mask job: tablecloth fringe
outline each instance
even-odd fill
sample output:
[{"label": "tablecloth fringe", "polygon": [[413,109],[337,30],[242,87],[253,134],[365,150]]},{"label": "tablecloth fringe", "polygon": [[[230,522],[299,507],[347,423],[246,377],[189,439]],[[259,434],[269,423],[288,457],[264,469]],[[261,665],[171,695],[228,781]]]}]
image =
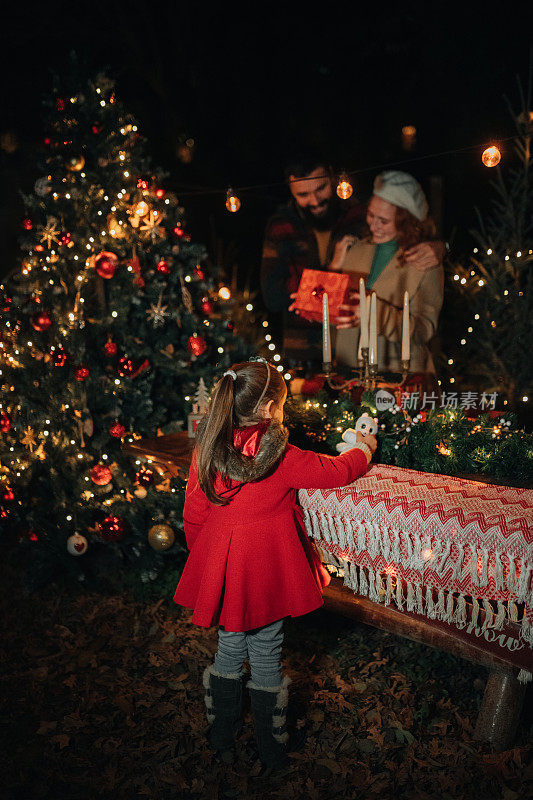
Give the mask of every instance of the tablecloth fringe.
[{"label": "tablecloth fringe", "polygon": [[[431,550],[431,569],[442,575],[451,567],[453,579],[460,579],[465,565],[470,568],[472,583],[481,586],[488,585],[489,554],[486,549],[457,545],[458,553],[453,561],[451,543],[438,540],[432,543],[430,535],[413,535],[403,532],[382,531],[377,523],[362,521],[353,521],[304,508],[304,518],[308,534],[323,545],[332,545],[341,552],[341,558],[332,553],[337,562],[337,572],[353,591],[385,605],[393,603],[398,609],[423,615],[452,624],[459,628],[470,626],[480,635],[488,629],[502,630],[506,619],[519,623],[518,607],[514,600],[492,602],[485,598],[471,597],[471,602],[467,602],[464,594],[442,589],[433,589],[423,583],[396,578],[394,571],[394,561],[423,573],[429,562],[427,550]],[[528,589],[531,566],[520,559],[520,570],[517,574],[514,559],[506,556],[511,566],[506,586],[503,580],[504,572],[501,554],[496,553],[495,566],[496,589],[512,591],[518,601],[524,602],[526,606],[520,626],[520,637],[533,648],[533,628],[528,615],[532,594]],[[382,554],[386,561],[393,562],[381,571],[357,565],[346,558],[347,551],[359,552],[364,550],[372,557]],[[406,557],[400,548],[400,539],[405,543]],[[480,615],[481,606],[484,612],[482,623]],[[468,557],[464,551],[467,547],[469,551]]]},{"label": "tablecloth fringe", "polygon": [[[490,601],[485,598],[480,599],[473,597],[467,602],[465,595],[442,589],[435,590],[416,582],[396,578],[391,574],[384,574],[367,567],[359,566],[349,561],[342,561],[334,569],[344,580],[344,584],[357,593],[367,597],[374,602],[382,603],[387,606],[393,603],[400,611],[405,610],[455,625],[459,629],[469,627],[480,635],[489,629],[499,631],[503,630],[505,620],[519,622],[516,604],[512,601],[504,602],[496,601],[497,611],[495,612]],[[520,637],[533,647],[533,630],[525,614],[520,625]],[[482,607],[484,612],[483,619],[479,616]]]},{"label": "tablecloth fringe", "polygon": [[417,571],[432,570],[443,578],[451,569],[451,578],[460,581],[463,576],[468,576],[474,586],[488,586],[492,577],[497,591],[508,591],[519,601],[533,607],[533,588],[531,580],[533,565],[524,558],[516,558],[509,554],[469,544],[434,538],[428,533],[421,534],[392,529],[370,520],[353,520],[340,516],[317,512],[313,509],[304,508],[304,517],[308,534],[315,539],[322,539],[337,546],[344,551],[360,552],[365,550],[373,558],[381,554],[386,561],[403,565]]}]

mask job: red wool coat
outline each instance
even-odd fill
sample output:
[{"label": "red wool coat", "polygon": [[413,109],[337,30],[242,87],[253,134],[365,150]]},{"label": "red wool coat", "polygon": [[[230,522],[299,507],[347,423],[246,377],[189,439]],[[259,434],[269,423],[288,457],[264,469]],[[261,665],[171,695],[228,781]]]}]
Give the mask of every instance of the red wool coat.
[{"label": "red wool coat", "polygon": [[[284,443],[278,467],[259,480],[242,484],[232,480],[227,496],[232,498],[228,506],[217,506],[209,502],[198,482],[195,455],[192,460],[186,492],[183,518],[187,543],[190,553],[174,596],[174,601],[193,610],[192,622],[207,627],[219,624],[229,631],[248,631],[288,616],[300,616],[323,605],[322,590],[330,579],[305,531],[302,512],[296,500],[299,488],[331,488],[347,485],[367,471],[366,455],[358,448],[334,457],[316,454]],[[261,425],[236,431],[235,443],[244,454],[257,453],[261,445]],[[219,493],[225,488],[218,476],[215,490]]]}]

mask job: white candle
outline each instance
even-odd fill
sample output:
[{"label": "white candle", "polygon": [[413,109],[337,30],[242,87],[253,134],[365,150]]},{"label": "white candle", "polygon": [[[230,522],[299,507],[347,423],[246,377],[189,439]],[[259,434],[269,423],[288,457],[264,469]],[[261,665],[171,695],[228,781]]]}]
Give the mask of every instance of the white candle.
[{"label": "white candle", "polygon": [[406,361],[410,359],[410,336],[409,313],[409,295],[406,290],[404,293],[403,313],[402,326],[402,344],[401,357],[402,361]]},{"label": "white candle", "polygon": [[369,336],[369,364],[373,365],[377,365],[377,305],[376,294],[374,291],[371,296],[370,309]]},{"label": "white candle", "polygon": [[328,295],[324,291],[323,298],[323,314],[322,323],[323,327],[322,331],[323,337],[322,336],[323,352],[323,363],[327,364],[331,362],[331,342],[330,337],[329,316]]},{"label": "white candle", "polygon": [[359,285],[360,307],[360,347],[368,347],[368,320],[365,284],[363,278],[360,278]]}]

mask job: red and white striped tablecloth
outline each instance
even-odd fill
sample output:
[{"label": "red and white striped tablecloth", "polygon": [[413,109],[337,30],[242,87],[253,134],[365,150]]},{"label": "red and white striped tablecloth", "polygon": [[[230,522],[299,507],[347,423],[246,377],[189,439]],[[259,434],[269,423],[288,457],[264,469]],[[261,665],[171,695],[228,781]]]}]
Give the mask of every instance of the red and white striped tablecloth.
[{"label": "red and white striped tablecloth", "polygon": [[298,492],[307,530],[330,560],[338,566],[347,586],[377,602],[382,602],[463,628],[498,633],[507,622],[520,623],[519,647],[533,648],[533,490],[501,486],[385,465],[374,464],[366,475],[347,487],[328,490],[309,489]]}]

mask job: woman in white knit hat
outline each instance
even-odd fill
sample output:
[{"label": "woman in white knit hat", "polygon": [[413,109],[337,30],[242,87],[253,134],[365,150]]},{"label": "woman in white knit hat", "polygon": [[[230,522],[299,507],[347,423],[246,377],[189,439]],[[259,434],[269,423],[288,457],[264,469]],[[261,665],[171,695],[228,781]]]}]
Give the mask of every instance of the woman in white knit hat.
[{"label": "woman in white knit hat", "polygon": [[364,277],[367,294],[375,291],[377,298],[378,364],[380,372],[401,372],[401,346],[404,291],[408,290],[410,301],[410,372],[434,375],[435,369],[428,345],[436,331],[443,300],[443,266],[435,256],[435,266],[422,272],[405,260],[405,251],[417,244],[435,237],[434,225],[428,217],[428,206],[424,193],[416,180],[409,174],[397,171],[387,171],[376,177],[372,197],[369,202],[366,219],[370,234],[363,240],[357,240],[349,250],[337,258],[333,268],[352,273],[352,299],[356,304],[341,307],[344,316],[338,318],[335,351],[336,363],[356,367],[357,361],[360,326],[359,297],[359,278]]}]

